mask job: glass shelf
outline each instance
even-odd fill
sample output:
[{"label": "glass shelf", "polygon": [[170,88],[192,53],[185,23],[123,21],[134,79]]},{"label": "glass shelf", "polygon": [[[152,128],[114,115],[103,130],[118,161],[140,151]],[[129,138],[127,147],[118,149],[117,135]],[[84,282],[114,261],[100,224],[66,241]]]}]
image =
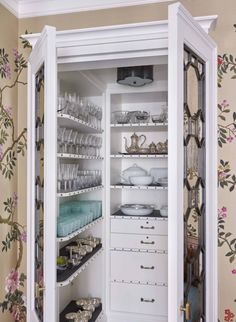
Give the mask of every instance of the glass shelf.
[{"label": "glass shelf", "polygon": [[57,237],[57,242],[61,242],[68,241],[73,238],[80,234],[81,233],[94,226],[99,223],[103,220],[103,217],[99,217],[99,218],[93,221],[81,228],[68,235],[64,237]]},{"label": "glass shelf", "polygon": [[73,154],[65,153],[57,153],[57,157],[59,158],[72,159],[76,159],[93,160],[103,160],[103,157],[94,156],[82,155]]},{"label": "glass shelf", "polygon": [[[69,268],[65,269],[67,270],[57,272],[57,285],[58,287],[62,287],[67,285],[71,283],[84,269],[96,259],[99,254],[103,251],[102,244],[99,244],[94,248],[92,252],[87,254],[82,258],[81,263],[77,266],[73,266]],[[66,246],[60,250],[60,256],[65,256],[67,253],[65,249]]]},{"label": "glass shelf", "polygon": [[67,114],[64,114],[58,113],[57,116],[61,126],[68,127],[72,128],[77,129],[79,128],[81,132],[86,133],[101,133],[104,131],[100,129],[99,129],[91,124],[86,122]]},{"label": "glass shelf", "polygon": [[74,196],[85,193],[91,192],[93,191],[102,189],[104,187],[101,185],[99,186],[98,186],[82,189],[76,191],[64,192],[58,192],[57,195],[59,197],[67,197]]}]

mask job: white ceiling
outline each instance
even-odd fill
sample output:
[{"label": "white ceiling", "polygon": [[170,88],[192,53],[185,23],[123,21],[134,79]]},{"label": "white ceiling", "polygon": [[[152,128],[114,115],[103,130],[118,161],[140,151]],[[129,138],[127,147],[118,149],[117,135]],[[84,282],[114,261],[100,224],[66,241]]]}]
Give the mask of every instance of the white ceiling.
[{"label": "white ceiling", "polygon": [[76,12],[92,10],[96,10],[110,8],[123,7],[127,6],[149,4],[153,3],[166,2],[173,2],[173,0],[85,0],[22,0],[0,0],[0,3],[16,16],[19,18],[24,18],[40,16],[59,14]]}]

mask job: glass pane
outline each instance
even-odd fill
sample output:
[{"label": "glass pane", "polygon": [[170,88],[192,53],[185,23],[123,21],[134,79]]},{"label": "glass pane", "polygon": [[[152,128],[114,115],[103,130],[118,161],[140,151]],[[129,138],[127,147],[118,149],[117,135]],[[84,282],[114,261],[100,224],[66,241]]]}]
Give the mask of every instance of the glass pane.
[{"label": "glass pane", "polygon": [[205,241],[205,212],[204,214],[205,190],[204,186],[205,180],[205,143],[204,139],[205,127],[204,113],[205,103],[204,91],[205,81],[205,66],[202,60],[189,49],[185,46],[184,53],[184,126],[184,295],[185,307],[188,302],[191,309],[190,318],[186,313],[183,321],[197,322],[201,322],[205,321]]},{"label": "glass pane", "polygon": [[36,198],[35,211],[35,310],[37,314],[39,321],[43,321],[43,292],[39,292],[44,286],[44,272],[43,268],[44,262],[43,263],[44,255],[44,243],[43,245],[44,237],[44,197],[43,193],[44,179],[44,143],[43,139],[44,135],[43,131],[44,115],[44,67],[43,65],[37,74],[35,81],[36,81],[35,96],[36,118],[35,122],[36,126],[35,165],[35,194]]}]

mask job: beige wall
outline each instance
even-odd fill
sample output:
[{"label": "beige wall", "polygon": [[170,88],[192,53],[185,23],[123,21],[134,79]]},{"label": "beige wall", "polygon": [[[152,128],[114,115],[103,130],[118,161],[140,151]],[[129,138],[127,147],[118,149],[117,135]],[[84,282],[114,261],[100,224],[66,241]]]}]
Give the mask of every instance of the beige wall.
[{"label": "beige wall", "polygon": [[[57,30],[92,27],[115,24],[119,24],[157,20],[167,18],[167,6],[163,4],[148,5],[122,8],[69,14],[25,19],[19,20],[19,24],[18,35],[23,34],[27,30],[30,32],[40,32],[45,24],[56,26]],[[211,35],[217,42],[219,49],[219,53],[230,53],[236,57],[236,34],[232,25],[236,22],[236,4],[235,0],[228,0],[227,3],[219,0],[183,0],[181,1],[194,16],[209,15],[216,14],[219,16],[216,29]],[[225,320],[225,310],[229,310],[236,315],[235,288],[236,290],[236,277],[231,272],[236,266],[236,260],[231,263],[225,255],[228,252],[227,245],[224,244],[219,250],[219,284],[220,288],[219,301],[219,317],[222,322],[232,320]],[[225,231],[231,231],[234,237],[236,234],[235,216],[236,210],[236,205],[234,201],[235,196],[235,192],[230,192],[227,188],[223,189],[219,188],[219,208],[225,206],[228,210],[228,215],[226,219]],[[26,160],[20,157],[18,167],[18,192],[21,202],[18,209],[18,220],[24,224],[26,221]],[[17,35],[17,24],[16,19],[0,7],[1,18],[3,13],[5,22],[0,19],[0,26],[4,25],[4,30],[7,29],[7,33],[0,33],[0,41],[6,43],[10,47],[14,45],[16,40],[13,35]],[[236,111],[235,101],[236,97],[235,89],[236,81],[231,79],[232,74],[227,74],[224,78],[221,89],[219,89],[219,102],[226,98],[229,103],[231,112]],[[18,117],[17,119],[19,130],[26,126],[26,97],[27,93],[25,88],[20,88],[18,98]],[[230,161],[232,173],[236,173],[236,165],[234,161],[234,151],[236,142],[224,144],[223,148],[219,148],[219,158],[226,161]],[[5,274],[0,273],[0,282],[2,282]],[[9,25],[9,19],[13,22]],[[11,99],[15,99],[14,94]]]}]

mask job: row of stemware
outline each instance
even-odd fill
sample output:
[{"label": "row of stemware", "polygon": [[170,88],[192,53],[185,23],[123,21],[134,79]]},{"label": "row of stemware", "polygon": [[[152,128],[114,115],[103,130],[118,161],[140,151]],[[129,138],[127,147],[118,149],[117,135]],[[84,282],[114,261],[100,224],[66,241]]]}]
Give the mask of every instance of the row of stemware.
[{"label": "row of stemware", "polygon": [[74,154],[91,156],[100,157],[100,152],[102,145],[102,137],[100,136],[89,134],[79,133],[77,130],[69,128],[63,127],[59,127],[58,132],[58,152],[61,153],[67,153]]},{"label": "row of stemware", "polygon": [[79,170],[79,165],[77,164],[64,163],[60,163],[58,167],[58,191],[63,192],[77,191],[77,190],[89,188],[101,185],[102,181],[102,174],[101,170]]},{"label": "row of stemware", "polygon": [[59,95],[58,100],[58,112],[65,114],[67,114],[75,117],[86,122],[99,129],[101,129],[102,114],[102,108],[90,100],[86,98],[85,97],[81,98],[75,93],[69,93],[65,92],[63,95]]}]

